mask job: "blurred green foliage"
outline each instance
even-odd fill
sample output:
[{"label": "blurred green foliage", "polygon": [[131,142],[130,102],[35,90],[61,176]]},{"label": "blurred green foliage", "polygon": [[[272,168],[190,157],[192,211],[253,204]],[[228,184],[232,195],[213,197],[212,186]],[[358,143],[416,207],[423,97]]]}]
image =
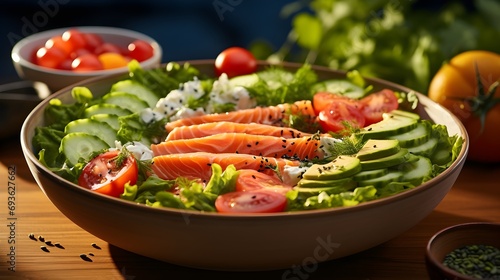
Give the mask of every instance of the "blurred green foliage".
[{"label": "blurred green foliage", "polygon": [[251,49],[258,58],[275,62],[284,60],[321,65],[340,70],[358,70],[363,76],[380,78],[404,85],[425,94],[432,77],[444,62],[460,52],[473,49],[482,49],[500,53],[500,0],[439,1],[395,0],[320,0],[302,1],[298,0],[283,7],[281,17],[292,17],[292,26],[287,40],[283,45],[273,49],[262,42],[256,43]]}]

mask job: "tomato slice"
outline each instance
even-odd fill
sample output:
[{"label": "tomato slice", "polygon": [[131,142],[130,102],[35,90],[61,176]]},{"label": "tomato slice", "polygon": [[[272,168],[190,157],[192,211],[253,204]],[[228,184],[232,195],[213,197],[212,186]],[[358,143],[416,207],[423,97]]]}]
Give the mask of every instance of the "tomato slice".
[{"label": "tomato slice", "polygon": [[284,194],[293,188],[285,184],[276,176],[271,175],[254,170],[248,169],[240,169],[238,177],[236,183],[236,191],[248,191],[265,190],[278,192]]},{"label": "tomato slice", "polygon": [[364,127],[365,123],[365,118],[362,112],[363,105],[358,101],[354,99],[342,98],[338,98],[329,104],[327,108],[319,112],[318,117],[319,122],[324,132],[331,132],[340,133],[344,130],[350,127],[355,128],[360,128]]},{"label": "tomato slice", "polygon": [[124,192],[124,186],[127,182],[132,185],[137,182],[138,174],[138,169],[136,161],[134,157],[130,155],[117,167],[117,161],[120,151],[116,150],[112,150],[99,155],[87,163],[78,179],[78,185],[97,192],[115,197],[119,197]]},{"label": "tomato slice", "polygon": [[257,69],[257,61],[253,54],[249,51],[243,48],[239,47],[231,47],[221,52],[217,57],[215,61],[215,71],[217,76],[220,76],[222,73],[226,73],[229,78],[236,76],[244,75],[254,73]]},{"label": "tomato slice", "polygon": [[365,125],[369,125],[381,121],[383,113],[389,112],[398,108],[399,105],[397,97],[393,91],[388,89],[385,89],[378,92],[369,95],[361,99],[360,102],[364,105],[362,111],[366,121]]},{"label": "tomato slice", "polygon": [[284,194],[270,191],[238,191],[234,192],[231,192],[218,196],[215,202],[215,206],[218,212],[223,213],[232,213],[236,214],[251,213],[272,213],[284,211],[287,203],[287,200]]}]

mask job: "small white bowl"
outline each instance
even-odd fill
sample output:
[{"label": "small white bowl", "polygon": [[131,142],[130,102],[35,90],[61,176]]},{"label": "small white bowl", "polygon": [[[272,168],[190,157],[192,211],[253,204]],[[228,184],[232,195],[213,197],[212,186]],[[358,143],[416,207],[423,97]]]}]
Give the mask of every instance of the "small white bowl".
[{"label": "small white bowl", "polygon": [[130,43],[136,39],[140,39],[150,43],[153,47],[154,53],[152,57],[140,63],[144,69],[159,67],[162,57],[162,49],[156,40],[144,34],[131,30],[111,27],[97,26],[83,26],[81,27],[68,27],[40,32],[24,38],[15,45],[12,50],[11,55],[15,69],[20,77],[26,80],[42,82],[46,84],[53,92],[81,81],[90,78],[128,72],[128,68],[124,67],[113,69],[88,72],[77,72],[66,70],[51,69],[46,67],[42,67],[37,65],[31,61],[31,57],[34,51],[44,45],[47,40],[55,36],[60,35],[69,29],[76,29],[82,32],[94,33],[100,36],[104,42],[112,43],[124,48]]}]

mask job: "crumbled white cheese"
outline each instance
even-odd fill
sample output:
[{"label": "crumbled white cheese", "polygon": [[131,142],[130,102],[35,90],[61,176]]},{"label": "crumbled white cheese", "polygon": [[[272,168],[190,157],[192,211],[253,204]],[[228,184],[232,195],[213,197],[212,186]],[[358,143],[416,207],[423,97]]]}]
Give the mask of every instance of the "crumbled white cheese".
[{"label": "crumbled white cheese", "polygon": [[292,186],[297,185],[298,181],[302,178],[302,174],[305,173],[308,168],[309,167],[290,166],[286,165],[284,168],[282,176],[283,182],[288,185]]},{"label": "crumbled white cheese", "polygon": [[124,147],[138,160],[151,160],[153,157],[153,153],[149,146],[137,141],[129,142],[123,145],[122,144],[121,142],[116,140],[115,143],[115,148],[111,148],[108,150],[116,150],[116,149],[120,150]]}]

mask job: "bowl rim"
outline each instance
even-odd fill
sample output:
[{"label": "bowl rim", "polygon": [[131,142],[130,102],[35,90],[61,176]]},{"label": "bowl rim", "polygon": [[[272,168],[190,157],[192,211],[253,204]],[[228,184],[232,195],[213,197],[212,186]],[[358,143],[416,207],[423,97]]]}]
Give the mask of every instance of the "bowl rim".
[{"label": "bowl rim", "polygon": [[56,35],[61,34],[65,31],[72,29],[76,29],[80,31],[94,33],[99,34],[97,35],[109,34],[144,40],[150,43],[154,49],[153,56],[139,63],[142,65],[149,64],[157,60],[161,61],[163,52],[161,45],[154,39],[148,35],[134,30],[109,26],[68,26],[70,27],[65,27],[41,31],[25,37],[18,41],[13,47],[11,53],[11,58],[14,63],[19,63],[19,65],[41,72],[57,75],[62,75],[78,77],[93,77],[96,75],[112,75],[116,73],[122,73],[127,66],[111,69],[98,70],[85,72],[76,72],[69,70],[54,69],[37,65],[21,55],[21,50],[33,41],[45,39],[47,40]]},{"label": "bowl rim", "polygon": [[[180,209],[163,207],[152,207],[118,198],[112,197],[83,188],[58,176],[38,161],[38,159],[28,145],[31,141],[28,137],[27,127],[33,121],[33,116],[39,111],[43,109],[50,100],[49,97],[38,104],[30,113],[22,125],[20,137],[21,146],[26,159],[31,161],[37,168],[45,173],[52,178],[64,184],[69,184],[73,191],[92,196],[94,199],[105,200],[109,203],[118,204],[119,206],[134,207],[141,207],[157,213],[161,213],[175,215],[188,215],[191,217],[208,217],[218,219],[240,219],[243,217],[248,220],[257,219],[265,220],[289,218],[294,219],[298,216],[302,217],[332,215],[333,214],[342,214],[361,211],[370,208],[393,203],[393,202],[406,199],[416,194],[423,192],[449,177],[455,169],[460,168],[465,160],[469,146],[468,135],[464,125],[460,122],[458,118],[447,109],[437,104],[442,110],[446,111],[458,126],[461,134],[464,139],[462,148],[455,161],[443,172],[438,176],[412,189],[389,196],[371,201],[364,202],[354,206],[344,207],[335,207],[323,209],[318,209],[273,213],[257,214],[253,213],[249,214],[224,214]],[[116,74],[99,76],[87,79],[66,87],[52,94],[50,98],[57,98],[66,93],[70,88],[127,75],[122,73],[121,75]],[[377,78],[364,77],[368,83],[383,83],[388,86],[409,92],[415,92],[419,98],[429,98],[420,93],[401,85]],[[203,59],[201,60],[195,60],[177,61],[177,63],[188,63],[194,66],[210,63],[214,64],[214,59]],[[322,71],[327,71],[339,75],[345,75],[346,71],[334,70],[324,66],[311,65],[312,68]],[[303,63],[288,62],[284,62],[277,64],[287,67],[301,67]],[[259,66],[277,65],[264,61],[258,61]]]},{"label": "bowl rim", "polygon": [[473,222],[469,222],[452,225],[444,228],[435,233],[428,241],[426,247],[426,256],[429,262],[430,262],[440,270],[441,270],[448,274],[452,275],[456,277],[461,277],[458,279],[466,279],[471,280],[478,279],[464,274],[462,274],[442,264],[442,261],[438,260],[436,256],[432,252],[432,248],[436,241],[444,235],[444,234],[454,232],[465,230],[472,228],[479,228],[486,230],[493,228],[500,229],[500,223],[498,222],[475,221]]}]

